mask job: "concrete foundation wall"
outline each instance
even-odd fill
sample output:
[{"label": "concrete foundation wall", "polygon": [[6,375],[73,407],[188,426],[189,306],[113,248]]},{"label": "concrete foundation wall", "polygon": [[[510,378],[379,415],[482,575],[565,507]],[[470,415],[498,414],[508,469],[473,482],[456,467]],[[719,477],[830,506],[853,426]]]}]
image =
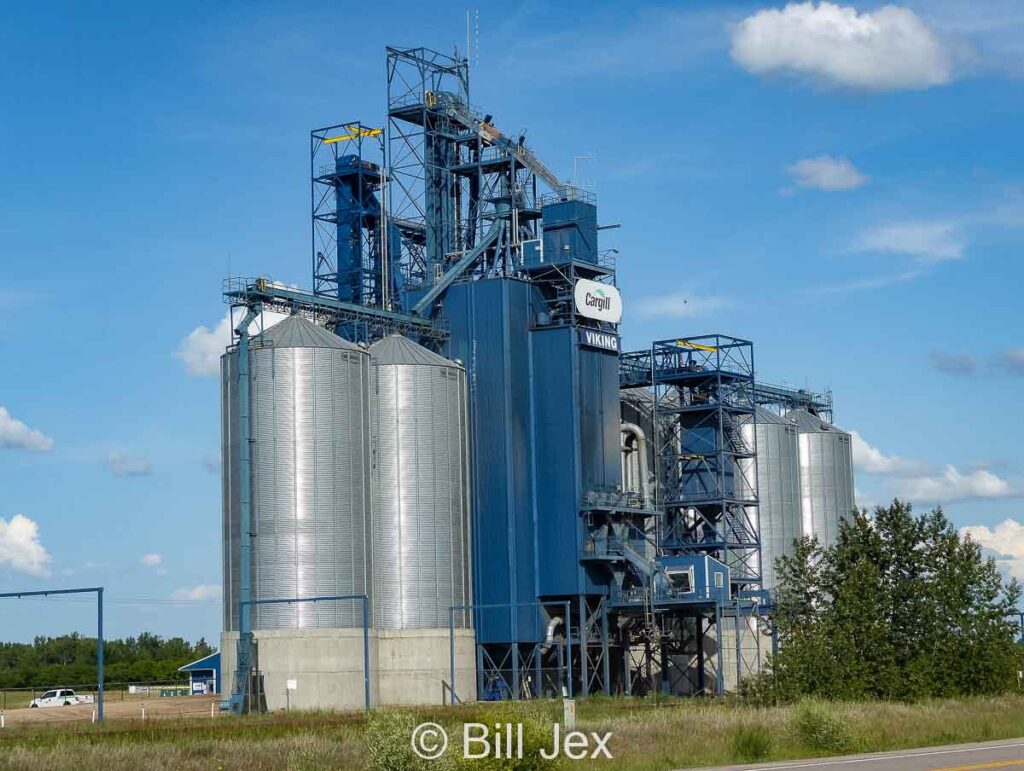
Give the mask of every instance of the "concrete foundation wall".
[{"label": "concrete foundation wall", "polygon": [[[297,709],[361,709],[364,705],[364,668],[363,633],[361,629],[322,629],[258,630],[254,633],[259,671],[262,675],[268,710]],[[450,680],[450,637],[448,629],[389,631],[370,629],[369,636],[371,706],[399,704],[408,705],[441,704],[443,696],[442,680]],[[475,640],[473,630],[457,630],[455,634],[455,654],[458,695],[464,701],[476,699]],[[233,686],[238,633],[222,633],[221,641],[224,694],[229,693]],[[296,690],[287,691],[288,680],[296,680]]]}]

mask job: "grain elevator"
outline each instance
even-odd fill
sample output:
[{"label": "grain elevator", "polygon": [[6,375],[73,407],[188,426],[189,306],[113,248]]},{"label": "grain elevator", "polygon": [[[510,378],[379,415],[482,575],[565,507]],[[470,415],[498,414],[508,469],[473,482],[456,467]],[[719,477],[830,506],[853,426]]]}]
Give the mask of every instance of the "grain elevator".
[{"label": "grain elevator", "polygon": [[[771,602],[771,561],[807,530],[830,537],[853,505],[848,436],[831,425],[831,396],[761,384],[755,379],[753,342],[724,334],[681,336],[623,352],[619,330],[625,304],[616,286],[615,250],[600,247],[601,222],[594,194],[560,179],[524,141],[470,102],[468,60],[423,48],[386,49],[387,116],[381,124],[350,121],[310,132],[312,290],[296,289],[264,278],[229,278],[223,292],[232,310],[234,338],[222,360],[225,629],[222,644],[235,710],[366,706],[587,694],[720,693],[757,668],[763,645],[760,617]],[[288,313],[287,319],[264,329],[264,310]]]}]

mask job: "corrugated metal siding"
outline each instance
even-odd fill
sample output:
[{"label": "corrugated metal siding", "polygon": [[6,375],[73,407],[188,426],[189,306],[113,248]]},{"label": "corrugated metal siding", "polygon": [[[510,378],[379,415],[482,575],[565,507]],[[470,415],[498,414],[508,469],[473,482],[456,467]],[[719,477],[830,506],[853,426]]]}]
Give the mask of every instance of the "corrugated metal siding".
[{"label": "corrugated metal siding", "polygon": [[583,573],[575,557],[581,549],[579,508],[580,504],[579,483],[581,468],[577,423],[582,416],[574,410],[578,374],[574,328],[566,327],[531,332],[531,343],[535,375],[534,392],[534,473],[536,480],[535,508],[537,520],[538,589],[541,596],[561,596],[580,594]]},{"label": "corrugated metal siding", "polygon": [[[798,431],[793,423],[758,408],[756,432],[757,472],[761,553],[761,571],[763,588],[770,589],[776,586],[775,559],[793,554],[793,541],[801,537],[800,480]],[[743,430],[749,442],[751,427],[746,426]]]},{"label": "corrugated metal siding", "polygon": [[[529,335],[531,286],[519,280],[492,279],[453,285],[444,296],[443,318],[451,332],[447,356],[465,361],[469,412],[471,464],[471,502],[474,603],[481,604],[532,603],[536,600],[535,534],[532,504],[533,477],[530,453],[530,370]],[[525,608],[517,612],[505,609],[478,612],[475,619],[478,642],[482,643],[537,639],[541,633],[536,610]]]},{"label": "corrugated metal siding", "polygon": [[[371,347],[372,406],[375,460],[373,545],[375,622],[380,628],[398,629],[448,627],[451,607],[471,602],[468,550],[469,520],[465,394],[465,372],[435,355],[385,359],[418,362],[409,364],[382,364],[376,358],[377,345]],[[466,614],[456,614],[456,626],[469,626]]]},{"label": "corrugated metal siding", "polygon": [[[253,461],[253,519],[256,530],[252,567],[253,599],[271,599],[346,594],[372,594],[369,534],[370,498],[368,374],[368,354],[346,345],[317,348],[260,346],[258,341],[250,355]],[[231,416],[224,428],[224,459],[227,521],[225,527],[226,577],[225,596],[231,598],[231,628],[237,628],[237,567],[241,535],[238,528],[237,475],[241,448],[237,442],[237,394],[228,386],[225,413]],[[252,624],[256,629],[362,626],[362,608],[359,602],[326,602],[322,603],[256,607]],[[233,383],[236,361],[226,366],[226,380]]]},{"label": "corrugated metal siding", "polygon": [[835,543],[838,533],[840,520],[850,516],[855,505],[852,466],[852,441],[850,435],[800,410],[788,415],[797,418],[799,427],[800,501],[803,536],[816,536],[821,544],[827,547]]}]

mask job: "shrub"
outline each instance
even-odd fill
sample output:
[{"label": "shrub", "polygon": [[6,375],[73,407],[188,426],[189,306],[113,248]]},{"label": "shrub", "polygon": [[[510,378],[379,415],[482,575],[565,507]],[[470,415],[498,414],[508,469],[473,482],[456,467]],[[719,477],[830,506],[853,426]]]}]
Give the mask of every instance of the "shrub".
[{"label": "shrub", "polygon": [[851,751],[856,743],[851,732],[836,713],[834,708],[826,702],[808,700],[800,703],[793,709],[792,726],[801,743],[809,749],[838,754]]},{"label": "shrub", "polygon": [[771,750],[771,738],[761,727],[751,726],[742,726],[733,734],[732,747],[732,752],[735,760],[742,763],[759,761],[767,758]]},{"label": "shrub", "polygon": [[422,721],[413,714],[403,710],[378,709],[370,713],[367,722],[365,737],[368,765],[374,771],[446,771],[455,768],[452,745],[442,758],[431,761],[424,760],[416,755],[412,748],[413,731]]}]

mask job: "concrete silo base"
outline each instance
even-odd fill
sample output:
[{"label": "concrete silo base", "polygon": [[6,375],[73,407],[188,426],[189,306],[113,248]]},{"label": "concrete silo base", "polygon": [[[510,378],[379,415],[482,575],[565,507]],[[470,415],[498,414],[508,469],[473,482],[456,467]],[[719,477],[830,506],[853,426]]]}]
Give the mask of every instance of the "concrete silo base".
[{"label": "concrete silo base", "polygon": [[[257,646],[258,667],[262,676],[268,710],[299,709],[362,709],[364,704],[363,630],[358,628],[333,629],[315,628],[298,630],[257,630],[254,634]],[[371,706],[441,704],[446,697],[443,683],[450,680],[450,635],[448,629],[378,630],[370,629],[369,636]],[[476,671],[475,638],[472,630],[456,629],[455,634],[455,659],[458,696],[463,701],[476,700]],[[221,635],[222,667],[225,694],[233,685],[238,633],[228,632]],[[296,689],[288,691],[288,680],[295,680]]]}]

